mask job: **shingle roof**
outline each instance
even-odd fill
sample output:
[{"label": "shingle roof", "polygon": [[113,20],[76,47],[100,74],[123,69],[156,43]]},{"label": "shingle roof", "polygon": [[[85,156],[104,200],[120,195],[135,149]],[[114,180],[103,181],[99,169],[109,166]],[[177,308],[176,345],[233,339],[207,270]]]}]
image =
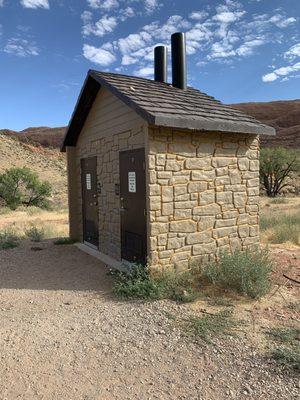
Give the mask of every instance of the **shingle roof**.
[{"label": "shingle roof", "polygon": [[[236,132],[241,133],[275,135],[275,129],[266,125],[247,115],[224,104],[212,97],[194,88],[189,87],[185,90],[179,89],[171,85],[143,78],[90,70],[87,77],[65,136],[64,146],[71,145],[70,135],[76,131],[76,117],[78,126],[82,127],[86,116],[78,115],[78,111],[87,114],[100,87],[105,87],[132,108],[152,125],[208,131]],[[88,104],[84,105],[84,99],[88,96]]]}]

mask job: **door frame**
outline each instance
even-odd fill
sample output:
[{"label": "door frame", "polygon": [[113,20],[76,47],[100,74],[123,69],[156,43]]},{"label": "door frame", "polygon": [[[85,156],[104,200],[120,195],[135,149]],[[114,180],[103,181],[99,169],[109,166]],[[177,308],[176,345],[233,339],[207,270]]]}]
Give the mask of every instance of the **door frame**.
[{"label": "door frame", "polygon": [[[121,154],[142,153],[143,159],[143,164],[144,180],[145,186],[144,191],[145,195],[144,200],[144,211],[145,209],[144,215],[145,219],[144,224],[144,232],[142,236],[143,243],[145,255],[145,259],[143,263],[146,265],[147,259],[148,249],[147,234],[148,230],[147,223],[147,188],[146,165],[146,151],[144,146],[140,148],[132,149],[129,150],[119,151],[119,170],[121,166],[120,163]],[[123,233],[125,229],[124,226],[124,221],[122,217],[122,213],[120,213],[120,230],[121,258],[124,263],[128,265],[134,263],[131,261],[129,261],[123,258],[123,247],[124,237],[123,239],[124,234]],[[120,181],[120,211],[121,209],[121,199],[122,195],[121,190],[121,174],[119,171]]]},{"label": "door frame", "polygon": [[[82,242],[86,245],[96,250],[100,249],[99,248],[99,212],[98,193],[97,189],[98,185],[97,178],[97,167],[98,161],[97,156],[90,156],[88,157],[82,157],[80,160],[80,175],[81,185],[82,207]],[[85,209],[85,201],[86,201],[84,193],[83,167],[83,163],[90,159],[95,159],[95,176],[96,180],[95,184],[96,188],[97,210],[97,245],[96,245],[85,240],[86,219],[85,214],[86,214]]]}]

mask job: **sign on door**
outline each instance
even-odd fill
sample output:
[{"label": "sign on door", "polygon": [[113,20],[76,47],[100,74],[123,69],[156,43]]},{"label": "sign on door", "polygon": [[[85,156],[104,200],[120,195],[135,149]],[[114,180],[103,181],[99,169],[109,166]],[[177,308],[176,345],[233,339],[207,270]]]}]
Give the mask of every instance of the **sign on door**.
[{"label": "sign on door", "polygon": [[134,172],[128,172],[128,191],[131,193],[136,193],[136,173]]}]

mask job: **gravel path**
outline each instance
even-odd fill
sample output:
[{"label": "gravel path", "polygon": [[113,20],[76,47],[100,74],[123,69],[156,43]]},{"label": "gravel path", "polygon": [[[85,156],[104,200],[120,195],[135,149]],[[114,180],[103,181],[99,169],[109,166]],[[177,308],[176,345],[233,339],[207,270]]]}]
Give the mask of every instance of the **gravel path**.
[{"label": "gravel path", "polygon": [[72,246],[55,246],[50,242],[38,244],[42,251],[31,251],[32,244],[24,241],[18,249],[0,251],[0,400],[26,399],[31,400],[85,400],[136,399],[140,400],[161,399],[215,400],[230,399],[299,399],[299,383],[295,375],[281,371],[265,359],[254,347],[246,334],[241,333],[238,337],[215,342],[211,347],[195,343],[183,336],[168,314],[181,315],[185,314],[189,306],[167,301],[149,303],[116,301],[111,294],[111,281],[106,275],[106,269],[96,260]]}]

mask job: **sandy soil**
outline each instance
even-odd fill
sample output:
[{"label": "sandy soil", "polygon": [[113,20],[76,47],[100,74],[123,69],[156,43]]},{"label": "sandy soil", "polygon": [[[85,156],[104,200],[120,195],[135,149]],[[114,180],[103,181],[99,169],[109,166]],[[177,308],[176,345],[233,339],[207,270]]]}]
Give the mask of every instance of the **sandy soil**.
[{"label": "sandy soil", "polygon": [[[222,340],[214,340],[212,345],[197,343],[185,336],[169,315],[181,316],[191,311],[196,312],[197,306],[181,305],[168,301],[149,303],[116,301],[111,293],[111,279],[106,274],[107,270],[99,261],[81,252],[73,246],[54,246],[50,240],[36,245],[24,241],[18,249],[0,251],[0,386],[1,400],[32,399],[55,400],[165,399],[197,399],[201,400],[244,399],[299,399],[299,381],[294,374],[277,368],[261,351],[249,333],[250,322],[245,321],[245,328],[237,336]],[[43,250],[37,251],[36,246]]]}]

